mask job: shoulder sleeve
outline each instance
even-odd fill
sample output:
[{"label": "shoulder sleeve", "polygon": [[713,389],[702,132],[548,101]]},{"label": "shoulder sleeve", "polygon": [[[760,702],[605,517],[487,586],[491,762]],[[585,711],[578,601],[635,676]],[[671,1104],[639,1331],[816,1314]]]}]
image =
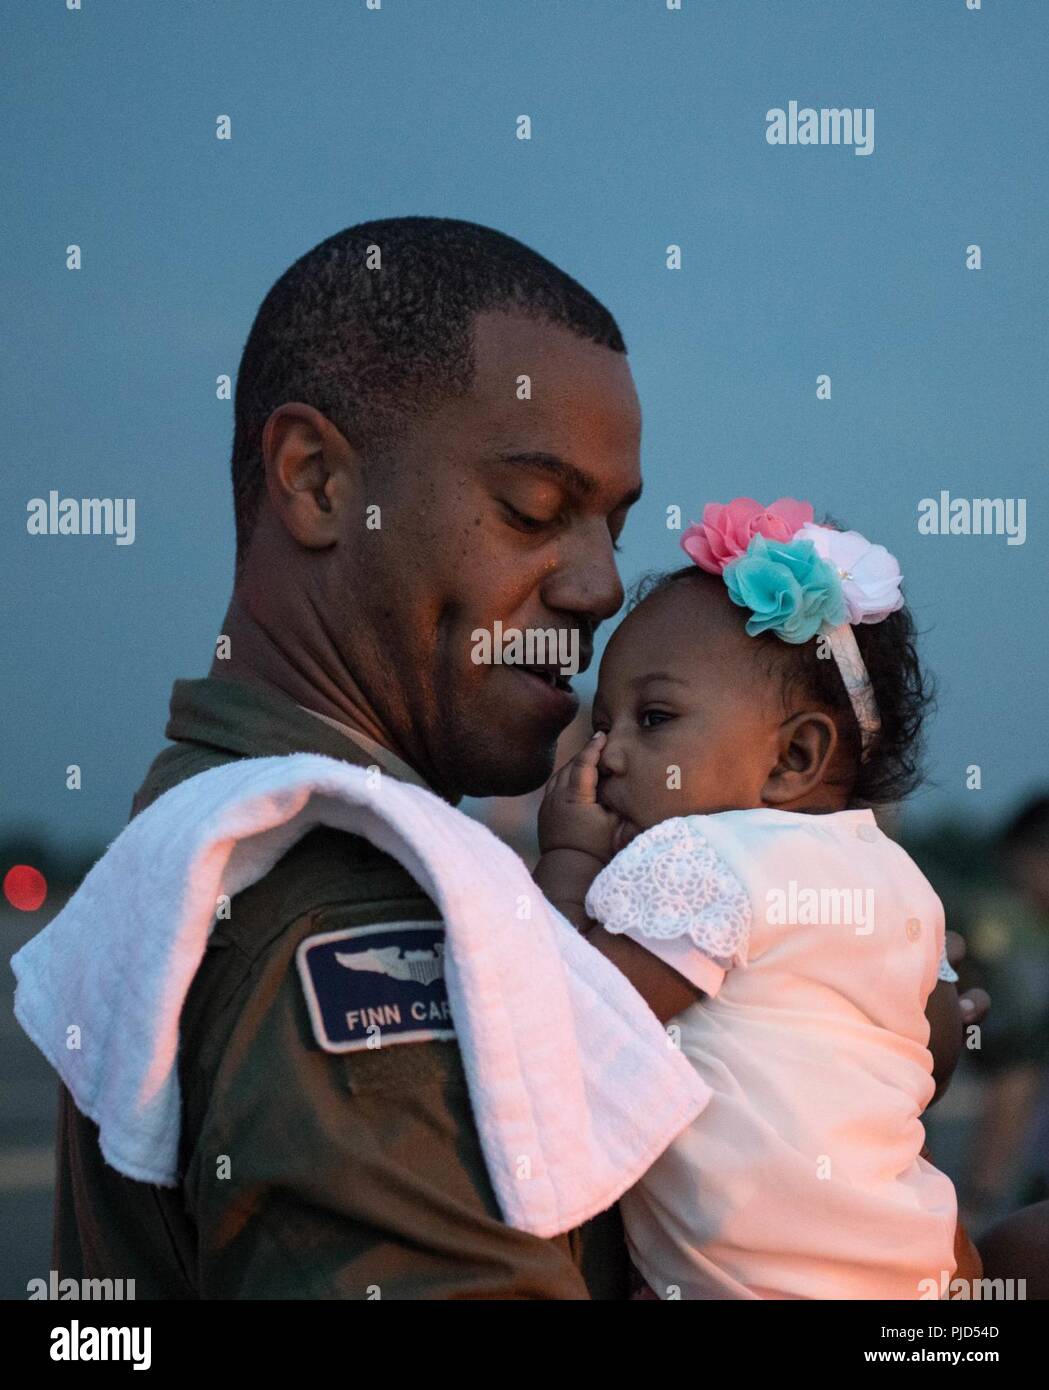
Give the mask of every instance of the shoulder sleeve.
[{"label": "shoulder sleeve", "polygon": [[[387,998],[422,999],[434,993],[432,944],[416,950],[409,939],[391,952],[409,920],[440,930],[434,906],[416,891],[416,898],[337,902],[277,929],[265,921],[241,922],[242,935],[252,926],[272,940],[264,952],[245,968],[234,990],[219,991],[219,1014],[193,1025],[181,1067],[189,1126],[184,1193],[199,1235],[198,1294],[205,1298],[437,1299],[476,1298],[588,1299],[589,1293],[567,1237],[545,1241],[504,1224],[489,1179],[457,1042],[443,1019],[399,1030]],[[346,1046],[373,992],[378,1028],[369,1029],[373,1045]],[[310,968],[322,1010],[309,997],[300,961],[316,945],[323,957]],[[340,1002],[334,991],[348,991],[342,1021],[326,1005]]]},{"label": "shoulder sleeve", "polygon": [[682,817],[663,822],[635,838],[595,879],[586,898],[586,911],[611,933],[627,935],[658,956],[708,994],[716,993],[730,967],[746,965],[751,919],[750,893],[702,832],[702,817]]}]

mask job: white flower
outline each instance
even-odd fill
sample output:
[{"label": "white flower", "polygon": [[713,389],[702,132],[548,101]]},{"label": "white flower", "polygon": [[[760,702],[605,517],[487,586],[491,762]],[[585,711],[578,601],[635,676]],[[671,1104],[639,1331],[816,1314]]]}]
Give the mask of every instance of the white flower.
[{"label": "white flower", "polygon": [[794,540],[811,540],[820,556],[833,566],[841,579],[850,624],[879,622],[903,606],[904,600],[900,588],[902,577],[897,560],[882,546],[873,544],[856,531],[841,531],[807,522],[795,535]]}]

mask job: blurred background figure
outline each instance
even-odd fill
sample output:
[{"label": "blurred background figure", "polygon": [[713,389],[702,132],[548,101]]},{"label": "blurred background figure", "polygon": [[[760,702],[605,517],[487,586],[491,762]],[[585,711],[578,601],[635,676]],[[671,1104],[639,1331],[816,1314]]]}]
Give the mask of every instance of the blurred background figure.
[{"label": "blurred background figure", "polygon": [[942,826],[914,843],[913,852],[945,901],[948,926],[965,937],[968,955],[959,966],[960,987],[983,986],[992,998],[991,1014],[972,1034],[951,1087],[944,1099],[928,1113],[926,1124],[934,1159],[955,1179],[965,1220],[977,1232],[1018,1205],[1049,1197],[1049,796],[1039,795],[1022,806],[997,834],[982,838],[953,825]]}]

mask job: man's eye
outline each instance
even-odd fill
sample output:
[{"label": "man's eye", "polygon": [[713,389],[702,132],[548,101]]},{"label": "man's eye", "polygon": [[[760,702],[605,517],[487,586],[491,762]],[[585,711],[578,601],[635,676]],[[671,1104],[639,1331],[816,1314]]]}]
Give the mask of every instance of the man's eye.
[{"label": "man's eye", "polygon": [[521,512],[510,504],[504,501],[502,505],[505,509],[512,525],[521,530],[531,533],[537,532],[553,524],[554,519],[536,518]]},{"label": "man's eye", "polygon": [[639,717],[639,723],[642,728],[653,728],[672,719],[674,716],[668,712],[660,710],[650,709],[643,710]]}]

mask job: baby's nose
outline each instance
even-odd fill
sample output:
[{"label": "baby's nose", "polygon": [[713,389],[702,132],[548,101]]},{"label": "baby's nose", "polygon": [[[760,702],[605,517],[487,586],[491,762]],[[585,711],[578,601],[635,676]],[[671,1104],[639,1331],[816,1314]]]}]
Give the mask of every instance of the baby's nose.
[{"label": "baby's nose", "polygon": [[606,776],[621,775],[625,769],[625,752],[621,741],[610,733],[607,737],[598,762],[598,770],[599,776]]}]

